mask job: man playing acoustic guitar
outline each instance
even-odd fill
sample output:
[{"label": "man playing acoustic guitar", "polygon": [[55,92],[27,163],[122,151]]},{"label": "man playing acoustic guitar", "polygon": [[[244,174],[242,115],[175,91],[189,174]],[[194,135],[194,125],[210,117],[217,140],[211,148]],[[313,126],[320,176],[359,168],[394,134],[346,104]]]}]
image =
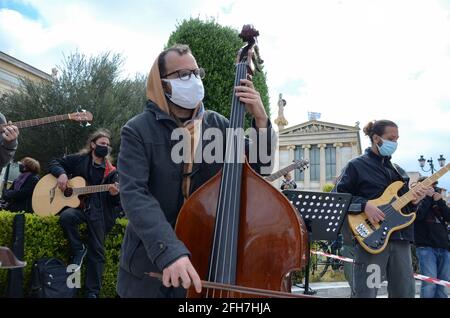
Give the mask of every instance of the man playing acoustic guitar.
[{"label": "man playing acoustic guitar", "polygon": [[[398,194],[402,195],[409,191],[408,184],[409,178],[403,169],[391,163],[391,157],[397,147],[397,141],[399,137],[397,124],[388,120],[378,120],[367,124],[363,131],[371,140],[371,147],[366,150],[364,154],[350,161],[345,168],[340,179],[337,184],[337,192],[353,194],[352,205],[360,205],[359,212],[348,212],[357,214],[364,212],[372,226],[386,219],[387,215],[374,204],[369,201],[380,197],[393,182],[400,181],[404,183]],[[389,297],[402,298],[415,298],[415,282],[413,274],[411,251],[411,242],[413,242],[413,227],[409,225],[403,229],[393,232],[386,246],[380,253],[370,253],[360,244],[356,244],[354,253],[355,259],[353,278],[354,296],[360,298],[375,298],[380,284],[385,277],[388,282],[388,289]],[[424,198],[427,188],[419,185],[411,190],[414,200],[403,208],[403,213],[408,213],[416,211],[415,205]]]},{"label": "man playing acoustic guitar", "polygon": [[[67,208],[60,213],[60,223],[70,244],[72,255],[71,263],[81,266],[83,260],[87,253],[87,267],[85,287],[87,297],[95,298],[99,296],[105,258],[104,253],[104,238],[114,224],[115,217],[112,210],[120,204],[119,188],[114,183],[117,179],[117,170],[110,162],[108,154],[111,137],[109,131],[100,128],[90,136],[84,149],[77,154],[68,155],[61,159],[52,160],[49,164],[49,172],[57,178],[58,187],[63,191],[68,187],[69,178],[80,176],[84,178],[89,185],[110,184],[108,192],[94,193],[85,198],[83,208]],[[87,223],[87,249],[81,240],[78,227],[82,223]]]}]

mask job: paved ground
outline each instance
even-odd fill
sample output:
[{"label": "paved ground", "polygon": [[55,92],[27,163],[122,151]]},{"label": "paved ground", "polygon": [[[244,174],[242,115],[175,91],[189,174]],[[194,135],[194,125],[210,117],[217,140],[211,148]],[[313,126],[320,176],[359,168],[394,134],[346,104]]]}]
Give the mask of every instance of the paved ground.
[{"label": "paved ground", "polygon": [[[350,298],[350,288],[348,282],[320,282],[318,283],[310,283],[310,288],[315,291],[317,291],[317,296],[328,298]],[[377,298],[387,298],[387,282],[384,282],[379,290]],[[419,298],[420,294],[420,290],[421,282],[416,280],[416,298]],[[295,293],[303,293],[304,289],[298,286],[294,286],[291,290]]]}]

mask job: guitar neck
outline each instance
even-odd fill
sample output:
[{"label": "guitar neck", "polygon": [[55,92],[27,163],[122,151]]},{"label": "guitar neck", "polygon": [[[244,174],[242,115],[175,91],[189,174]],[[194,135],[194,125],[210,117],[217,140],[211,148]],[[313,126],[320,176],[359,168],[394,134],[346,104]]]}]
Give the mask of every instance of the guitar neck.
[{"label": "guitar neck", "polygon": [[[450,169],[450,163],[449,163],[431,176],[420,183],[426,187],[430,186],[434,183],[441,177],[447,173]],[[392,205],[398,212],[400,210],[409,203],[414,200],[414,195],[413,197],[412,191],[408,191],[408,192],[396,200]]]},{"label": "guitar neck", "polygon": [[[58,115],[54,116],[35,119],[29,120],[20,121],[12,123],[14,125],[18,127],[19,128],[24,128],[42,125],[61,121],[67,120],[71,119],[70,118],[69,114],[65,114],[63,115]],[[1,128],[3,128],[8,124],[1,124]]]},{"label": "guitar neck", "polygon": [[276,180],[282,176],[296,168],[298,165],[298,163],[294,163],[274,173],[269,176],[268,176],[264,179],[269,182],[272,182]]},{"label": "guitar neck", "polygon": [[76,195],[83,195],[101,192],[105,192],[109,190],[109,187],[113,184],[104,184],[100,185],[96,185],[83,187],[73,189],[73,193]]}]

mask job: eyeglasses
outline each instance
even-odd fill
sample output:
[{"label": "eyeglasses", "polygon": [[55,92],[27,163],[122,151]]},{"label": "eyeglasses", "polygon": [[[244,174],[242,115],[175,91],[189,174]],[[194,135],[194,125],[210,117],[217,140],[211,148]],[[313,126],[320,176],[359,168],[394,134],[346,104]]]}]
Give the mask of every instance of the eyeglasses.
[{"label": "eyeglasses", "polygon": [[167,74],[162,77],[165,78],[166,78],[171,75],[176,74],[177,74],[179,79],[184,81],[189,80],[192,74],[193,74],[198,78],[203,79],[205,76],[205,70],[202,68],[198,68],[193,70],[186,69],[178,70]]}]

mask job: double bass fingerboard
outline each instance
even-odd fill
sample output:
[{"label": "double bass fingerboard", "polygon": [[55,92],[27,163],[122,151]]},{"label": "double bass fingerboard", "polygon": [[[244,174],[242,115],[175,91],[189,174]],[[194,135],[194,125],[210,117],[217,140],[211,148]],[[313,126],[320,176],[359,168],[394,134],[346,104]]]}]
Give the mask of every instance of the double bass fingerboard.
[{"label": "double bass fingerboard", "polygon": [[[227,130],[226,143],[226,150],[218,202],[212,252],[211,256],[208,276],[208,280],[219,283],[234,284],[236,280],[237,255],[239,222],[241,195],[241,185],[243,165],[245,158],[245,139],[243,133],[245,110],[244,104],[233,94],[232,106],[229,129]],[[247,75],[247,66],[245,61],[237,64],[236,76],[234,86],[240,86],[240,79],[246,79]]]}]

